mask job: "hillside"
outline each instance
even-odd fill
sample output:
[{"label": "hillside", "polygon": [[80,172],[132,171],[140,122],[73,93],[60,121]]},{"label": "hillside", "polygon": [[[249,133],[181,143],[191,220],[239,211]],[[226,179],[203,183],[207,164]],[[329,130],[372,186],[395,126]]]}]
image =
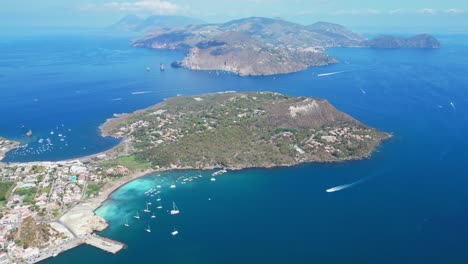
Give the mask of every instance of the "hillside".
[{"label": "hillside", "polygon": [[304,162],[326,162],[350,160],[368,157],[379,143],[390,135],[367,127],[351,117],[337,110],[325,100],[302,97],[297,98],[270,92],[259,92],[255,93],[225,93],[211,94],[194,97],[180,97],[172,98],[150,108],[130,114],[125,114],[109,120],[101,127],[103,135],[111,135],[115,137],[124,137],[133,155],[142,162],[150,162],[152,166],[159,168],[208,168],[225,167],[233,169],[256,167],[288,166]]}]

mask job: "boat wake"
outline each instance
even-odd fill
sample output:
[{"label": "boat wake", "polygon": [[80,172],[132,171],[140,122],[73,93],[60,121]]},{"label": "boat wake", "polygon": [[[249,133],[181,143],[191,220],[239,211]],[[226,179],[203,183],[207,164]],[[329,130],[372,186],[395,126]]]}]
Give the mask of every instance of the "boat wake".
[{"label": "boat wake", "polygon": [[456,111],[456,107],[454,103],[452,102],[450,102],[450,104],[454,111]]},{"label": "boat wake", "polygon": [[155,91],[141,91],[137,92],[133,92],[130,94],[134,95],[138,95],[143,94],[153,93]]},{"label": "boat wake", "polygon": [[365,181],[369,179],[370,178],[365,178],[358,181],[348,184],[337,186],[326,190],[326,192],[330,193],[344,190],[352,187]]},{"label": "boat wake", "polygon": [[334,75],[347,72],[348,71],[337,71],[339,72],[334,72],[326,73],[318,74],[317,77],[322,77]]}]

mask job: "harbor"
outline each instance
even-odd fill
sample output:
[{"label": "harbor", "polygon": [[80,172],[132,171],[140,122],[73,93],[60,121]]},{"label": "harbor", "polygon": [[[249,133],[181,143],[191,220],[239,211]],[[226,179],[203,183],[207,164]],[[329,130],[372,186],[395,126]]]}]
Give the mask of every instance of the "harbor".
[{"label": "harbor", "polygon": [[44,250],[39,251],[35,254],[25,259],[26,263],[37,263],[52,257],[55,257],[61,253],[79,246],[85,244],[89,245],[110,253],[115,254],[117,253],[125,247],[125,244],[111,239],[105,238],[94,234],[78,237],[69,239],[53,247],[48,248]]}]

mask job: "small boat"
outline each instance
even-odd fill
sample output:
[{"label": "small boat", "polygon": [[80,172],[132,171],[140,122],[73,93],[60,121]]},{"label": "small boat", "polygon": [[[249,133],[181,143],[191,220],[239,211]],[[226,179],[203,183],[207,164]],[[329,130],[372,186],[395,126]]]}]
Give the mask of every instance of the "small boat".
[{"label": "small boat", "polygon": [[146,213],[150,213],[151,212],[148,207],[148,203],[146,206],[146,209],[142,210]]},{"label": "small boat", "polygon": [[158,194],[158,198],[155,200],[159,202],[160,200],[161,202],[161,198]]},{"label": "small boat", "polygon": [[125,224],[124,222],[124,226],[126,227],[129,227],[128,218]]},{"label": "small boat", "polygon": [[151,232],[151,230],[149,224],[146,230],[145,228],[145,231],[149,233]]},{"label": "small boat", "polygon": [[179,209],[178,208],[175,203],[174,201],[173,203],[173,208],[170,212],[171,215],[175,215],[180,213]]},{"label": "small boat", "polygon": [[33,134],[32,130],[29,130],[26,134],[26,136],[31,137],[33,136]]},{"label": "small boat", "polygon": [[132,216],[136,219],[140,219],[139,213],[137,212],[135,216]]},{"label": "small boat", "polygon": [[151,69],[148,65],[148,67],[146,67],[146,71],[149,72],[151,71]]},{"label": "small boat", "polygon": [[54,131],[52,131],[51,130],[50,135],[54,135]]},{"label": "small boat", "polygon": [[152,219],[156,218],[156,216],[153,212],[153,215],[151,217]]},{"label": "small boat", "polygon": [[170,185],[171,190],[172,189],[176,188],[176,185],[172,184],[173,185]]},{"label": "small boat", "polygon": [[171,233],[172,236],[174,236],[178,235],[179,231],[178,233],[178,230],[176,230],[175,226],[174,229]]},{"label": "small boat", "polygon": [[160,201],[159,204],[156,208],[158,209],[162,209],[163,207]]},{"label": "small boat", "polygon": [[215,179],[217,178],[213,177],[209,180],[213,182],[217,180]]},{"label": "small boat", "polygon": [[160,71],[165,71],[165,66],[162,62],[160,65]]},{"label": "small boat", "polygon": [[157,187],[159,190],[162,186],[161,185],[157,185]]},{"label": "small boat", "polygon": [[151,205],[153,204],[149,201],[148,200],[147,205]]}]

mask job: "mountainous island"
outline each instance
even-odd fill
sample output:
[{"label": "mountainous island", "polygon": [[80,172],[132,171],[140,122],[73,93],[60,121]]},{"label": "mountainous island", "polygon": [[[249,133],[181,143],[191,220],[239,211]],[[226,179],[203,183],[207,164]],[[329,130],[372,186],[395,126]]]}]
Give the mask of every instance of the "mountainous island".
[{"label": "mountainous island", "polygon": [[206,23],[202,20],[184,16],[173,16],[153,15],[145,18],[135,15],[130,15],[123,18],[116,23],[111,26],[110,29],[119,31],[136,32],[145,32],[157,28],[169,28],[184,27],[189,25],[202,24]]},{"label": "mountainous island", "polygon": [[408,39],[396,37],[383,36],[370,40],[340,25],[324,22],[320,22],[306,26],[279,19],[252,17],[219,24],[204,24],[173,28],[156,28],[144,36],[131,42],[131,46],[155,49],[181,50],[187,53],[186,57],[181,61],[173,63],[173,66],[197,70],[221,70],[235,73],[244,76],[282,74],[301,71],[313,66],[322,66],[337,63],[337,60],[324,53],[327,48],[338,47],[373,48],[439,48],[440,44],[435,38],[429,35],[421,35]]},{"label": "mountainous island", "polygon": [[390,135],[367,127],[349,116],[337,110],[325,100],[302,97],[297,98],[272,92],[242,93],[229,92],[191,97],[180,97],[172,98],[150,108],[130,114],[125,114],[109,120],[100,128],[105,136],[124,137],[137,159],[157,168],[201,169],[218,168],[239,169],[253,167],[289,166],[305,162],[331,162],[367,158],[379,143]]}]

